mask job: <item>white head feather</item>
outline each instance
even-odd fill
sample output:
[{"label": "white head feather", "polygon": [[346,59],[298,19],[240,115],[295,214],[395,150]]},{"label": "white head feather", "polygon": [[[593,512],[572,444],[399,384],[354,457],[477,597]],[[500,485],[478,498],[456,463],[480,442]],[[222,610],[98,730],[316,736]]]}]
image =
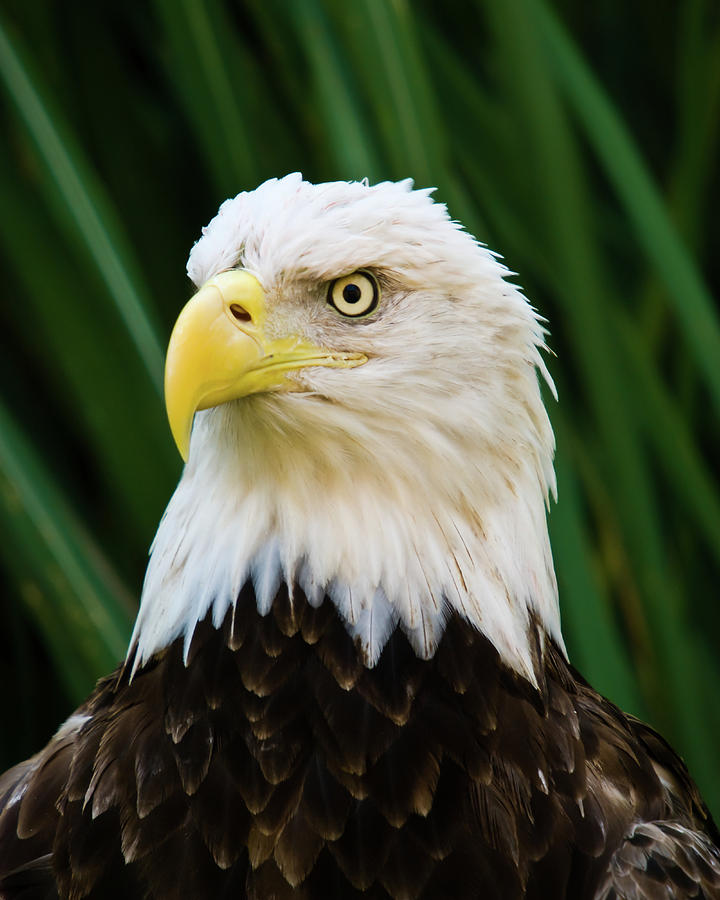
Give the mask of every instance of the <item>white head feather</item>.
[{"label": "white head feather", "polygon": [[[547,494],[554,491],[552,431],[539,393],[538,372],[551,384],[543,362],[544,329],[498,258],[449,219],[445,207],[431,200],[429,191],[412,191],[412,182],[309,184],[296,174],[266,183],[223,204],[189,255],[188,273],[197,286],[224,269],[243,266],[257,277],[266,292],[269,333],[300,335],[323,347],[367,354],[369,362],[353,369],[306,368],[295,374],[302,391],[256,395],[196,414],[188,463],[155,537],[132,644],[139,664],[180,635],[189,643],[196,623],[211,609],[218,625],[248,578],[253,580],[261,613],[267,613],[281,580],[301,588],[313,604],[329,595],[372,666],[393,629],[399,624],[421,657],[433,655],[449,612],[456,611],[484,633],[511,667],[534,681],[534,621],[562,647],[556,587],[546,523]],[[375,273],[383,292],[377,311],[364,320],[343,319],[326,301],[328,282],[361,268]]]}]

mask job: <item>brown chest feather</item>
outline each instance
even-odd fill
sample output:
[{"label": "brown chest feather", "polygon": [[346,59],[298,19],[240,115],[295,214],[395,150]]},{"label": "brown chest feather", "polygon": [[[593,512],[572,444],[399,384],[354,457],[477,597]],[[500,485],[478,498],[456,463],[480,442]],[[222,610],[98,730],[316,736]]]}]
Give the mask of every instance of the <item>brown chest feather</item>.
[{"label": "brown chest feather", "polygon": [[[502,665],[488,641],[458,619],[452,620],[433,660],[419,660],[400,631],[391,638],[376,668],[366,669],[329,601],[315,610],[301,597],[279,596],[269,616],[258,616],[252,590],[246,587],[236,609],[216,631],[208,622],[199,624],[185,665],[180,640],[129,680],[127,668],[101,683],[80,714],[89,718],[0,782],[0,897],[33,898],[310,898],[592,898],[602,884],[609,860],[633,822],[673,817],[700,822],[705,814],[681,764],[655,735],[629,719],[577,679],[552,645],[544,650],[542,687],[538,691]],[[687,796],[672,800],[654,772],[651,739]]]}]

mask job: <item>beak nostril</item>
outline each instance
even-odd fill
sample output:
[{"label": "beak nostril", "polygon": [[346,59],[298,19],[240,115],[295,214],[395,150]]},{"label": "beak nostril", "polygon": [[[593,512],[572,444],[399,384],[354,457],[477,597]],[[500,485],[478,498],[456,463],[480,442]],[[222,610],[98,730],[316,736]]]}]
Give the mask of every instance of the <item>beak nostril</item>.
[{"label": "beak nostril", "polygon": [[250,313],[240,304],[233,303],[229,306],[230,311],[236,320],[243,322],[250,322],[252,318]]}]

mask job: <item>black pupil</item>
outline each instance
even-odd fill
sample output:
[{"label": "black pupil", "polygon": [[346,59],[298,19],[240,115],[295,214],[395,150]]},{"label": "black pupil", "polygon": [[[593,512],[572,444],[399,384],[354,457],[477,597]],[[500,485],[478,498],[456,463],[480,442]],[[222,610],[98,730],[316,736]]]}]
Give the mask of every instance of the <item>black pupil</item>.
[{"label": "black pupil", "polygon": [[344,301],[349,304],[355,304],[361,299],[362,291],[360,287],[357,284],[351,283],[345,286],[342,293]]}]

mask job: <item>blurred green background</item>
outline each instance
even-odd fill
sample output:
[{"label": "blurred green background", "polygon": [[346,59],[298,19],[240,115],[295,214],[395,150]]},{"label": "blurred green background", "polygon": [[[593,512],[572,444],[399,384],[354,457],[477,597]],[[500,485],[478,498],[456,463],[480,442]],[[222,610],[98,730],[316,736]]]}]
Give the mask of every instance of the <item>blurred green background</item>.
[{"label": "blurred green background", "polygon": [[186,253],[223,198],[299,168],[311,180],[413,177],[419,186],[435,185],[452,214],[503,255],[549,323],[560,402],[550,407],[558,438],[559,501],[551,525],[568,645],[577,668],[613,700],[659,727],[683,754],[717,814],[720,810],[720,605],[720,485],[719,481],[720,323],[712,293],[720,279],[717,216],[720,194],[717,163],[720,90],[720,8],[714,0],[582,4],[561,0],[484,0],[444,3],[371,0],[247,1],[156,0],[141,5],[4,1],[0,18],[0,256],[4,284],[0,315],[0,683],[2,687],[0,763],[8,765],[38,748],[95,682],[124,655],[153,532],[180,472],[161,398],[163,350],[175,317],[191,291],[184,272]]}]

